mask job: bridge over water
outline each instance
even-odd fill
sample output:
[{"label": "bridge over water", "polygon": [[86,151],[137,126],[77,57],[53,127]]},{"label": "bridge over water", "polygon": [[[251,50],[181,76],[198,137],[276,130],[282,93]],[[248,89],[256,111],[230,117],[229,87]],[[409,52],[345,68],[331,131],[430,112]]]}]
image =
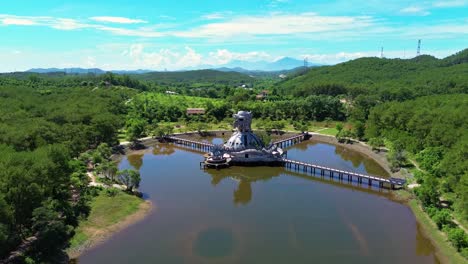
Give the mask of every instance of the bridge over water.
[{"label": "bridge over water", "polygon": [[[316,164],[299,161],[286,158],[283,158],[280,164],[287,168],[310,175],[320,175],[323,179],[326,175],[331,179],[335,178],[341,181],[354,182],[361,184],[367,183],[368,186],[372,186],[376,182],[379,188],[389,188],[393,189],[397,186],[403,186],[406,182],[406,180],[397,178],[385,178],[348,171],[322,166]],[[169,142],[188,148],[209,152],[215,144],[191,140],[174,136],[165,136],[164,139]],[[287,147],[303,141],[310,138],[310,135],[306,133],[302,133],[273,143],[281,147]]]}]

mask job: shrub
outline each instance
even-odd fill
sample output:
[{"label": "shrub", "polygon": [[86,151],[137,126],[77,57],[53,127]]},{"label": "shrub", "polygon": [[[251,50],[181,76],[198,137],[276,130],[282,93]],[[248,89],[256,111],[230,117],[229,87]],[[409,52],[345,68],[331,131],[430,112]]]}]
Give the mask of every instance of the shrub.
[{"label": "shrub", "polygon": [[452,219],[452,217],[449,210],[447,209],[443,209],[441,210],[436,210],[434,214],[431,217],[432,219],[436,224],[439,229],[442,229],[443,226],[448,225],[451,223]]},{"label": "shrub", "polygon": [[457,228],[449,228],[447,233],[449,241],[452,243],[457,250],[466,252],[466,248],[468,248],[468,237],[465,233],[461,228],[455,227]]},{"label": "shrub", "polygon": [[116,196],[118,193],[120,191],[116,188],[108,188],[107,190],[106,188],[106,192],[105,190],[107,196],[112,197]]}]

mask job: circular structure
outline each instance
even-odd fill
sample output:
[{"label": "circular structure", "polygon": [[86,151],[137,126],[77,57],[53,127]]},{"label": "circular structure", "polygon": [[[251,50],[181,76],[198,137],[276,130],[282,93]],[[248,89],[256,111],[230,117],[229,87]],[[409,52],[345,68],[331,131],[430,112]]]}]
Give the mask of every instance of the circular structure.
[{"label": "circular structure", "polygon": [[235,120],[234,127],[236,131],[226,143],[224,146],[228,149],[232,151],[239,151],[250,148],[255,149],[260,149],[264,147],[264,143],[252,132],[251,127],[252,117],[251,112],[244,111],[240,111],[234,115]]},{"label": "circular structure", "polygon": [[260,138],[252,132],[251,128],[252,116],[251,112],[244,111],[240,111],[232,117],[235,117],[234,127],[236,131],[224,145],[215,145],[212,150],[206,158],[204,164],[208,167],[213,167],[217,168],[232,164],[255,165],[259,165],[279,163],[283,160],[283,150],[275,145],[272,145],[267,148]]}]

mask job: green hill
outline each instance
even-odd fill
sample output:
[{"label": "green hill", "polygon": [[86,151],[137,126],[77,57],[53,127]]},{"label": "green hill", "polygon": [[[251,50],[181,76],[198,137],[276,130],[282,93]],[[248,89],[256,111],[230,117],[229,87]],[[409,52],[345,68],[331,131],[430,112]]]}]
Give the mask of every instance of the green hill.
[{"label": "green hill", "polygon": [[213,70],[197,70],[193,71],[169,72],[154,72],[136,75],[132,75],[132,77],[139,80],[150,81],[157,83],[161,85],[173,85],[177,83],[184,83],[193,85],[197,83],[201,85],[205,84],[210,85],[214,84],[237,85],[254,82],[254,78],[244,74],[236,72],[225,72]]},{"label": "green hill", "polygon": [[424,95],[447,93],[468,93],[468,48],[458,53],[443,59],[438,59],[428,55],[422,55],[412,59],[400,59],[362,58],[332,66],[326,66],[314,68],[299,76],[287,79],[277,84],[277,90],[280,94],[300,96],[315,94],[325,94],[334,95],[345,94],[351,96],[364,93],[385,93],[399,91],[403,89],[413,97]]}]

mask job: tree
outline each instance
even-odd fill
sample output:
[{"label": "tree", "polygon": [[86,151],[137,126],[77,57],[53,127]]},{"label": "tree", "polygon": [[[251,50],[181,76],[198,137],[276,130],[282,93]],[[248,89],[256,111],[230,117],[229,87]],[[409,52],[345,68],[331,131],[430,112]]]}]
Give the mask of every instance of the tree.
[{"label": "tree", "polygon": [[441,209],[443,210],[437,210],[433,216],[431,216],[431,217],[436,224],[439,229],[443,229],[441,228],[446,225],[451,223],[452,219],[452,217],[449,210],[445,209]]},{"label": "tree", "polygon": [[109,160],[112,154],[112,148],[106,143],[101,143],[96,149],[96,151],[103,159],[108,160]]},{"label": "tree", "polygon": [[354,133],[356,137],[360,140],[362,140],[364,136],[365,132],[365,126],[363,122],[357,121],[354,125]]},{"label": "tree", "polygon": [[422,185],[416,189],[416,193],[419,198],[425,207],[433,205],[434,206],[438,205],[440,195],[438,191],[438,181],[434,177],[428,176],[424,181]]},{"label": "tree", "polygon": [[71,235],[72,231],[72,227],[65,224],[64,220],[65,218],[56,210],[57,202],[49,199],[43,203],[41,207],[35,209],[32,215],[33,228],[38,239],[36,247],[40,249],[41,254],[46,256],[49,254],[54,254],[65,246],[65,243]]},{"label": "tree", "polygon": [[465,231],[460,228],[456,227],[458,228],[451,228],[447,231],[448,235],[448,238],[457,250],[461,251],[460,250],[468,247],[468,237],[465,232]]},{"label": "tree", "polygon": [[6,202],[4,199],[2,194],[0,192],[0,256],[3,256],[8,250],[10,245],[9,244],[10,236],[9,231],[12,225],[12,212],[10,207]]},{"label": "tree", "polygon": [[127,187],[127,189],[126,190],[131,192],[134,188],[138,188],[141,180],[140,173],[134,170],[129,169],[125,169],[125,170],[120,171],[117,173],[119,181]]},{"label": "tree", "polygon": [[339,134],[343,129],[343,125],[341,123],[337,123],[336,125],[336,129],[338,132]]},{"label": "tree", "polygon": [[132,118],[134,119],[129,119],[127,122],[127,135],[130,141],[135,141],[142,136],[145,131],[146,125],[147,125],[147,121],[143,119],[137,118]]},{"label": "tree", "polygon": [[456,211],[460,212],[461,217],[464,219],[468,219],[468,172],[462,176],[460,181],[456,188],[457,199],[455,203],[455,205]]},{"label": "tree", "polygon": [[118,170],[117,166],[114,162],[110,161],[106,161],[102,163],[97,167],[97,172],[100,173],[107,179],[114,181],[114,177],[115,177]]}]

